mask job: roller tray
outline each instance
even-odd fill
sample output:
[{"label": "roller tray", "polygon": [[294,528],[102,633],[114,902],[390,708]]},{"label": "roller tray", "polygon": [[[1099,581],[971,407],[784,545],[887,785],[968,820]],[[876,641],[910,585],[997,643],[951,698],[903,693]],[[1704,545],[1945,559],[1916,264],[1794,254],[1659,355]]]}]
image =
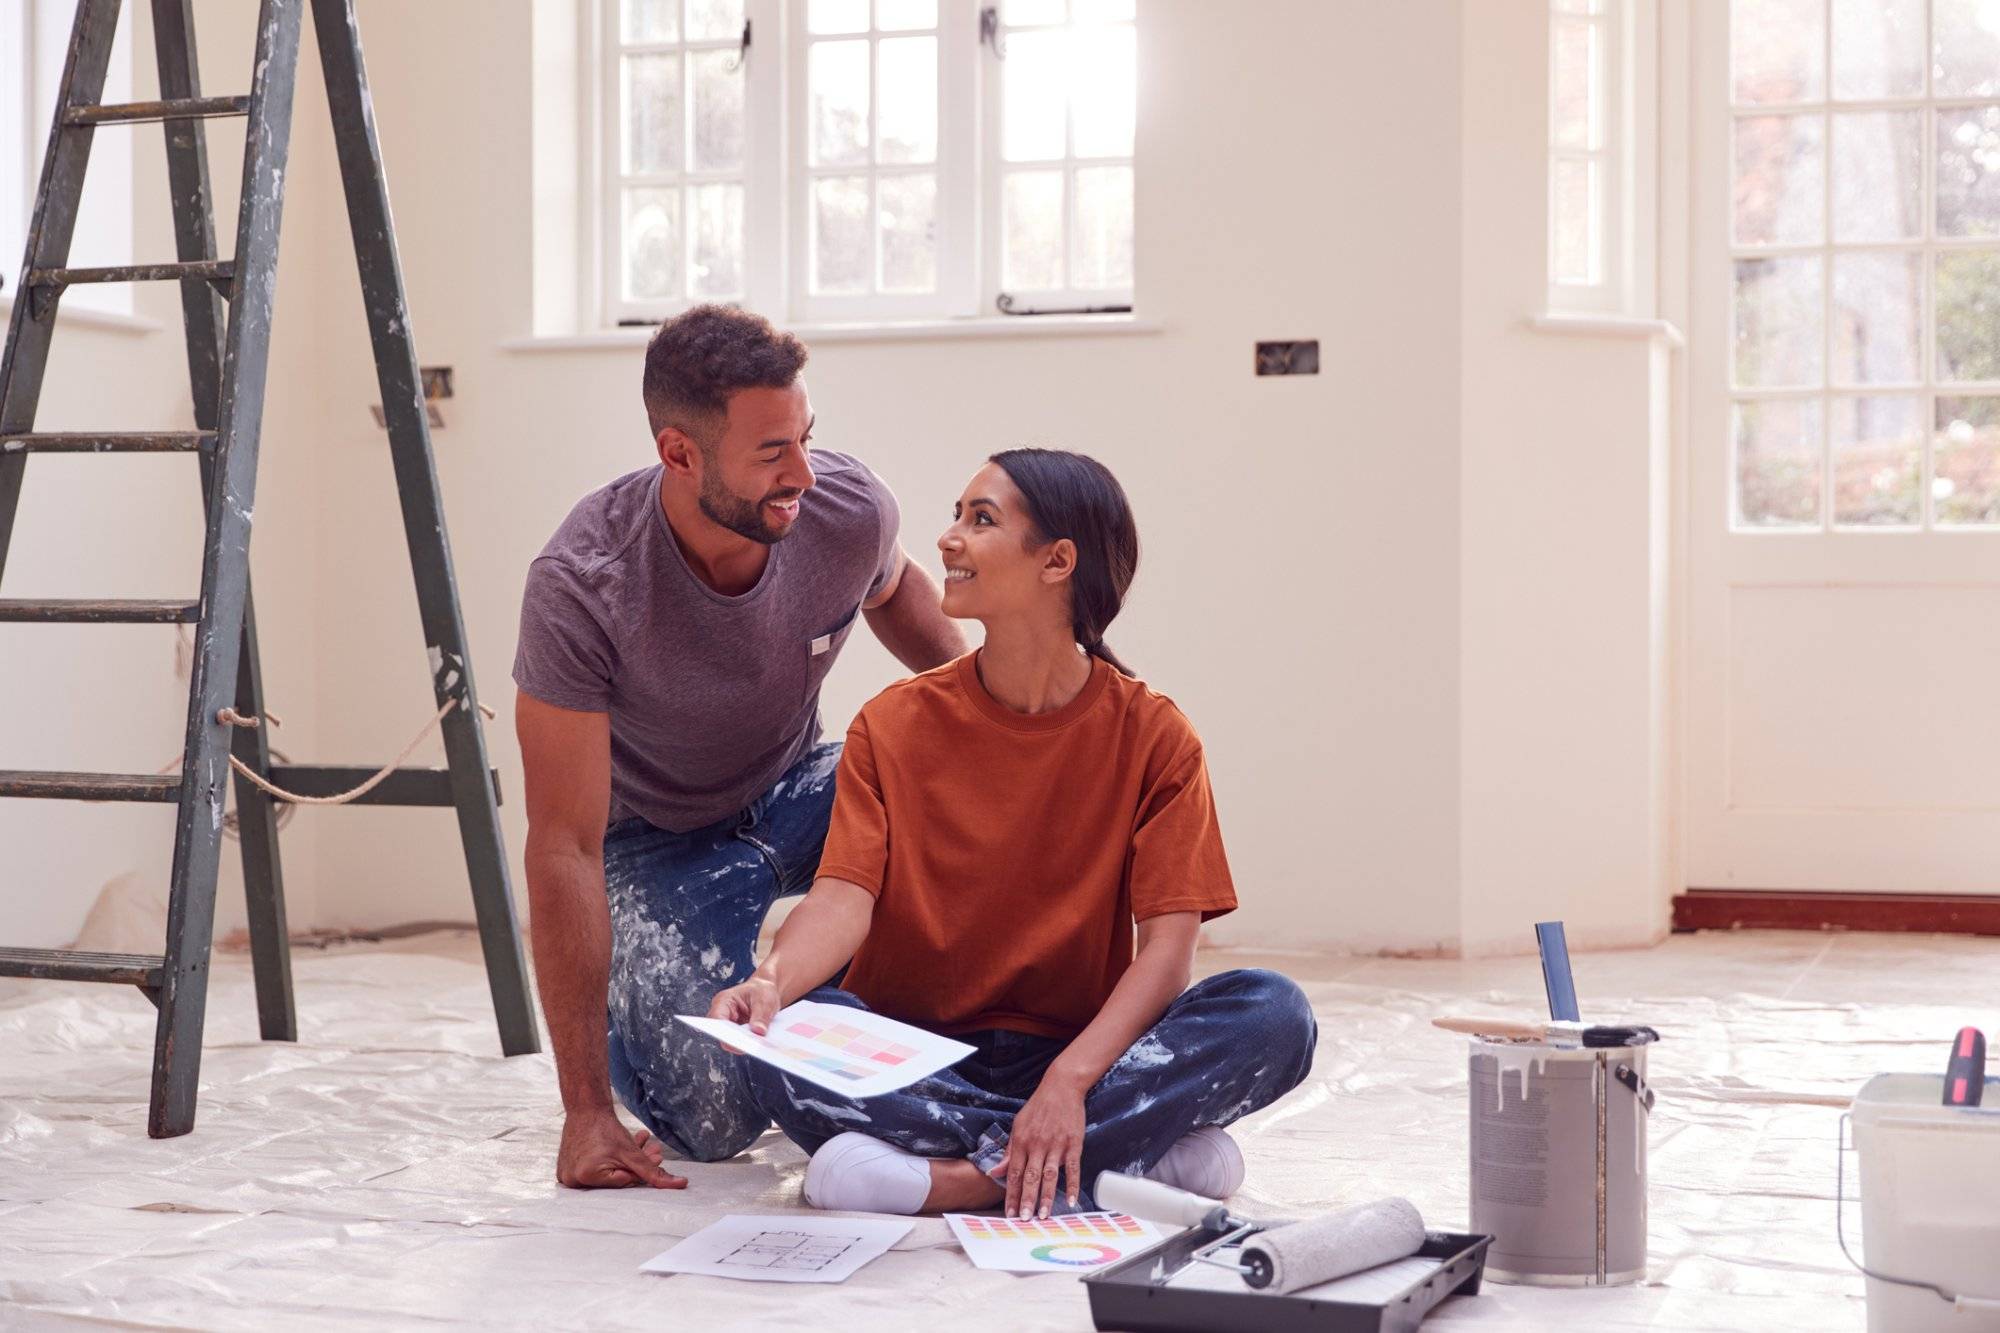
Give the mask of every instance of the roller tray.
[{"label": "roller tray", "polygon": [[1442,1260],[1443,1266],[1425,1278],[1412,1282],[1399,1297],[1380,1305],[1285,1296],[1171,1288],[1152,1276],[1160,1262],[1170,1275],[1189,1262],[1193,1252],[1216,1238],[1191,1228],[1110,1267],[1084,1276],[1095,1327],[1108,1333],[1364,1333],[1413,1333],[1432,1309],[1451,1295],[1478,1295],[1491,1235],[1431,1232],[1414,1256]]}]

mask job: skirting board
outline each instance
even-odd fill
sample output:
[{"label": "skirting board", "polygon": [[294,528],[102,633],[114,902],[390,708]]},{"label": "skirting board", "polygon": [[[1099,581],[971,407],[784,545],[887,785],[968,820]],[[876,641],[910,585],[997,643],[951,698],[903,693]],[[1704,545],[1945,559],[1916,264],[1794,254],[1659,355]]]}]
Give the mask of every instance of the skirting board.
[{"label": "skirting board", "polygon": [[1740,928],[1834,930],[2000,935],[2000,895],[1966,895],[1713,889],[1691,889],[1673,899],[1673,927],[1675,931]]}]

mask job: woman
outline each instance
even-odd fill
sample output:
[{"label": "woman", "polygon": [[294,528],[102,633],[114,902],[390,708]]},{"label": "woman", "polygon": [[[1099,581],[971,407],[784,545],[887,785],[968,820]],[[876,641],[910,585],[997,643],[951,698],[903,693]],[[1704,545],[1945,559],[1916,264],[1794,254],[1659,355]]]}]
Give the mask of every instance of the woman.
[{"label": "woman", "polygon": [[[749,981],[717,994],[709,1014],[762,1032],[780,1007],[802,998],[866,1008],[973,1044],[976,1054],[898,1092],[852,1101],[752,1061],[751,1084],[759,1106],[812,1157],[804,1192],[816,1207],[906,1214],[994,1208],[1024,1217],[1091,1207],[1090,1184],[1106,1169],[1148,1175],[1219,1199],[1241,1185],[1242,1156],[1222,1126],[1273,1101],[1305,1077],[1317,1034],[1309,1006],[1296,984],[1270,971],[1233,971],[1187,986],[1200,923],[1236,907],[1198,736],[1171,701],[1140,683],[1103,642],[1137,567],[1138,535],[1123,489],[1103,465],[1078,454],[1027,448],[996,454],[969,483],[939,544],[947,571],[943,611],[985,624],[985,646],[958,661],[892,686],[864,707],[849,730],[817,880]],[[822,985],[847,966],[840,989]]]}]

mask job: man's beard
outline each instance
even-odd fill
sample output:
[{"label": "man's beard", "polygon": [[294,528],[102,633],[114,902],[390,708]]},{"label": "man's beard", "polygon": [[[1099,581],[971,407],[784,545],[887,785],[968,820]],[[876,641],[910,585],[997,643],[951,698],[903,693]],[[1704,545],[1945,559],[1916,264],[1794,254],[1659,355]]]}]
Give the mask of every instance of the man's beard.
[{"label": "man's beard", "polygon": [[724,488],[719,478],[712,472],[705,476],[697,504],[705,516],[720,526],[744,538],[767,545],[775,545],[788,535],[789,529],[773,531],[763,515],[764,503],[772,501],[786,501],[802,493],[797,491],[776,490],[755,502],[748,501]]}]

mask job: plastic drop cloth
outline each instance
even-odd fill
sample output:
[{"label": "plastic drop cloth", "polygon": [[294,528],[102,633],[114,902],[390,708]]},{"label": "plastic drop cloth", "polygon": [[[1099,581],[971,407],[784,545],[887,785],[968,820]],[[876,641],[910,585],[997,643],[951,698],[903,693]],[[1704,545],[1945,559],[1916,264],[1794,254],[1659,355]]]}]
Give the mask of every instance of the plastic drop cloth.
[{"label": "plastic drop cloth", "polygon": [[[775,1133],[733,1163],[684,1166],[688,1191],[568,1192],[551,1178],[561,1116],[550,1058],[500,1058],[475,940],[455,932],[295,955],[301,1041],[285,1045],[258,1040],[247,958],[220,954],[213,975],[197,1129],[187,1138],[152,1142],[143,1131],[154,1012],[136,990],[17,981],[0,990],[0,1327],[716,1329],[1082,1329],[1090,1326],[1085,1290],[1068,1275],[1017,1276],[973,1269],[935,1219],[841,1286],[780,1286],[639,1274],[638,1264],[722,1214],[799,1210],[803,1156]],[[2000,940],[1746,933],[1676,937],[1655,950],[1579,955],[1575,967],[1587,1017],[1650,1022],[1665,1034],[1649,1068],[1660,1099],[1652,1122],[1650,1280],[1624,1289],[1552,1290],[1486,1284],[1480,1297],[1448,1300],[1431,1324],[1512,1329],[1856,1330],[1864,1325],[1863,1284],[1835,1247],[1833,1193],[1838,1115],[1856,1088],[1879,1070],[1941,1068],[1951,1032],[1967,1021],[2000,1027]],[[1200,955],[1201,969],[1276,966],[1304,984],[1322,1024],[1317,1064],[1307,1085],[1236,1128],[1250,1167],[1235,1207],[1248,1216],[1302,1215],[1398,1192],[1412,1198],[1432,1227],[1463,1228],[1468,1212],[1466,1045],[1427,1022],[1446,1012],[1536,1013],[1543,1001],[1533,958],[1456,962],[1214,952]]]}]

